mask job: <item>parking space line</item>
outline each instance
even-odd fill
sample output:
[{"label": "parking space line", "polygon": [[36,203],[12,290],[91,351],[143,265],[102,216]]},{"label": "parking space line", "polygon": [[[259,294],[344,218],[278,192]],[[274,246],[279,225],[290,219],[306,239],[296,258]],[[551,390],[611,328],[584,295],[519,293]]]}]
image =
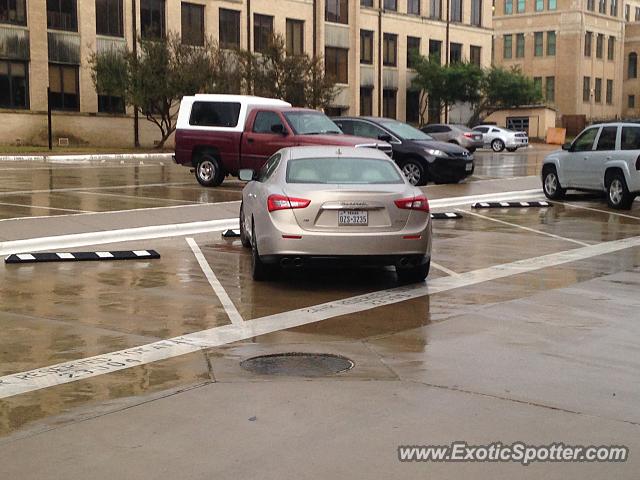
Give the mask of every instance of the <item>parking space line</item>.
[{"label": "parking space line", "polygon": [[632,215],[626,214],[610,211],[579,205],[574,204],[563,201],[555,201],[551,203],[554,203],[564,205],[577,209],[581,209],[598,212],[621,217],[628,218],[640,221],[640,217],[637,217]]},{"label": "parking space line", "polygon": [[192,205],[203,204],[204,202],[191,201],[168,198],[141,196],[130,195],[113,193],[97,192],[83,191],[78,191],[77,193],[86,195],[107,196],[111,197],[130,198],[140,200],[144,200],[159,201],[179,203],[187,204]]},{"label": "parking space line", "polygon": [[297,327],[340,316],[347,315],[459,288],[561,265],[640,246],[640,236],[636,236],[521,260],[463,273],[454,277],[442,277],[430,280],[425,284],[416,284],[389,289],[254,319],[240,323],[234,323],[131,348],[0,377],[0,399],[118,371],[195,352],[203,349],[212,348],[266,334]]},{"label": "parking space line", "polygon": [[0,202],[0,205],[6,206],[19,207],[30,209],[37,209],[53,211],[59,211],[81,213],[95,213],[87,210],[80,210],[61,208],[40,206],[28,204],[21,204],[4,202]]},{"label": "parking space line", "polygon": [[179,186],[180,185],[192,185],[192,182],[176,182],[174,183],[162,183],[140,184],[115,185],[111,186],[81,187],[74,187],[54,189],[27,190],[17,191],[0,192],[0,196],[15,195],[26,195],[36,193],[58,193],[73,192],[93,190],[120,189],[130,189],[152,187]]},{"label": "parking space line", "polygon": [[450,276],[458,276],[459,274],[435,262],[431,261],[431,267],[444,273]]},{"label": "parking space line", "polygon": [[588,243],[576,240],[546,232],[534,229],[513,223],[497,219],[466,210],[456,209],[458,211],[462,212],[487,220],[509,226],[524,230],[529,232],[538,234],[561,240],[569,242],[583,246],[591,246]]},{"label": "parking space line", "polygon": [[230,298],[217,278],[214,273],[199,247],[193,238],[186,238],[186,241],[190,247],[204,274],[222,304],[225,311],[233,324],[240,324],[244,323],[244,320],[238,311]]}]

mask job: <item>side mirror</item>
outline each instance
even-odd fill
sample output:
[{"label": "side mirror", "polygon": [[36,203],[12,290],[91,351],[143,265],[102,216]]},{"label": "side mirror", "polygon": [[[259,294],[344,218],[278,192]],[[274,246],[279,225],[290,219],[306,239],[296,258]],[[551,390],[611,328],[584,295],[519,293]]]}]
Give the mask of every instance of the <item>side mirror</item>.
[{"label": "side mirror", "polygon": [[254,177],[255,173],[253,169],[243,169],[239,170],[239,175],[238,175],[240,180],[248,182],[254,180]]},{"label": "side mirror", "polygon": [[569,142],[567,142],[562,145],[562,150],[569,151],[571,150],[571,145],[573,145]]},{"label": "side mirror", "polygon": [[382,141],[389,142],[392,140],[392,139],[391,135],[387,134],[380,134],[379,136],[378,134],[378,139]]},{"label": "side mirror", "polygon": [[284,127],[284,125],[280,124],[275,124],[271,125],[271,130],[272,132],[277,134],[286,135],[287,133]]}]

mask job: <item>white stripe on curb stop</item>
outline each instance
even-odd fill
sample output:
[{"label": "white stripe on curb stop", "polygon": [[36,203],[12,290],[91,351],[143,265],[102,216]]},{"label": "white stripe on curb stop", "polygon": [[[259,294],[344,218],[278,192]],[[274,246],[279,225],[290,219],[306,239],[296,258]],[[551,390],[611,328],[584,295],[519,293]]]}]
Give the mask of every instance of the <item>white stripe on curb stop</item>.
[{"label": "white stripe on curb stop", "polygon": [[464,273],[454,277],[446,277],[430,280],[425,284],[419,284],[389,289],[250,320],[239,324],[231,324],[102,355],[61,363],[47,367],[0,377],[0,398],[5,398],[129,368],[239,341],[336,317],[360,312],[450,290],[569,263],[640,246],[640,237],[632,237],[517,261]]}]

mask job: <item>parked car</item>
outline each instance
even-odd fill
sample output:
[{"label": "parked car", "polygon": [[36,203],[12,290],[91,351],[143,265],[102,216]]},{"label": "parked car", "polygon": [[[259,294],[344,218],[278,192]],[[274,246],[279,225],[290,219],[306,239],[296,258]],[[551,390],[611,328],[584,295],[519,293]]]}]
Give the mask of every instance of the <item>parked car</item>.
[{"label": "parked car", "polygon": [[459,145],[467,149],[470,153],[474,153],[477,148],[483,147],[483,134],[479,132],[475,132],[468,127],[463,125],[451,124],[430,124],[419,129],[428,134],[437,140],[443,141]]},{"label": "parked car", "polygon": [[222,183],[226,175],[237,175],[241,167],[259,170],[267,159],[281,148],[299,145],[326,145],[378,148],[391,155],[391,146],[383,141],[344,135],[340,129],[324,113],[308,109],[292,108],[289,103],[278,100],[258,97],[235,95],[211,95],[205,94],[183,98],[180,106],[175,137],[175,163],[193,168],[198,182],[204,186],[216,186]]},{"label": "parked car", "polygon": [[544,159],[542,169],[542,182],[545,195],[551,199],[562,199],[568,189],[591,191],[606,192],[608,205],[617,209],[631,209],[634,198],[640,194],[640,125],[632,123],[605,123],[591,126],[582,131],[574,141],[563,145],[562,150],[551,153]]},{"label": "parked car", "polygon": [[371,149],[340,147],[294,147],[282,149],[271,157],[260,171],[240,170],[240,178],[249,181],[243,191],[240,218],[241,239],[243,246],[252,249],[252,273],[255,280],[268,279],[280,267],[298,268],[317,263],[324,265],[336,264],[394,265],[400,282],[422,281],[427,277],[430,266],[432,228],[428,201],[421,190],[409,184],[396,164],[382,152]]},{"label": "parked car", "polygon": [[421,186],[426,184],[429,180],[439,183],[457,183],[473,173],[474,169],[474,163],[473,156],[465,149],[457,145],[438,141],[427,134],[410,125],[393,119],[374,117],[338,117],[333,120],[345,133],[375,139],[381,139],[390,143],[393,149],[393,158],[400,167],[412,185]]},{"label": "parked car", "polygon": [[510,152],[514,152],[519,148],[528,146],[528,135],[524,132],[518,132],[493,125],[480,125],[473,128],[473,131],[478,132],[483,134],[483,141],[484,145],[490,148],[495,152],[502,152],[505,148]]}]

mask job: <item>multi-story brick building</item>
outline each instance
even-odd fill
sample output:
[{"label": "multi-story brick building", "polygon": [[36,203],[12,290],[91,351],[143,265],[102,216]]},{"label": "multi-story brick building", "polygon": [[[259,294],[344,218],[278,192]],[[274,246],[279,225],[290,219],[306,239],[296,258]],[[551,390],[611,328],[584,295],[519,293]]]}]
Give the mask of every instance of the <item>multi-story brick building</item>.
[{"label": "multi-story brick building", "polygon": [[640,3],[615,0],[501,0],[496,5],[494,16],[494,62],[505,67],[517,65],[540,86],[547,102],[556,108],[559,116],[582,116],[586,119],[614,119],[627,112],[623,107],[623,83],[627,89],[625,32],[631,22],[640,21]]},{"label": "multi-story brick building", "polygon": [[[408,52],[415,48],[424,54],[439,53],[443,61],[448,50],[450,59],[468,59],[485,66],[490,65],[492,37],[492,4],[487,0],[447,0],[427,0],[192,0],[186,2],[168,0],[0,0],[0,121],[5,126],[0,131],[0,143],[44,143],[46,137],[47,85],[51,88],[55,137],[68,137],[72,143],[130,145],[133,141],[131,112],[117,99],[97,95],[92,80],[88,60],[91,53],[116,46],[132,46],[136,33],[144,38],[176,31],[187,44],[201,44],[205,36],[210,36],[225,47],[258,50],[273,31],[284,35],[291,51],[325,56],[326,70],[335,76],[341,90],[330,113],[380,114],[416,121],[418,96],[408,89],[411,79]],[[158,136],[151,124],[141,120],[141,141],[149,146]]]}]

